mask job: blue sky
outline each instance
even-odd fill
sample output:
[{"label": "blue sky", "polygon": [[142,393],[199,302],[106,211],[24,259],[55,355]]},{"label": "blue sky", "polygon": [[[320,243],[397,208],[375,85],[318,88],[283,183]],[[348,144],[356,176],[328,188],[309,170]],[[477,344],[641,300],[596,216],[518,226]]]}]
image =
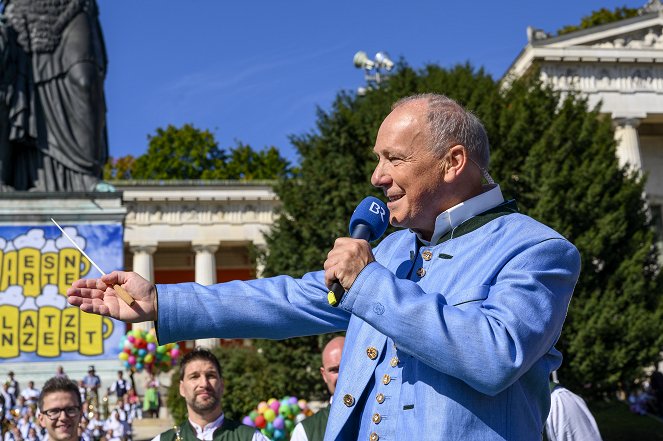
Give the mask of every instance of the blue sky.
[{"label": "blue sky", "polygon": [[536,1],[529,0],[477,1],[384,1],[246,0],[236,1],[214,0],[98,0],[109,59],[109,67],[105,85],[110,152],[113,157],[144,154],[147,149],[147,134],[154,134],[157,127],[190,123],[213,132],[221,148],[229,149],[239,141],[258,149],[274,145],[292,162],[297,162],[297,154],[288,139],[289,135],[314,131],[316,107],[328,109],[338,90],[353,90],[365,84],[363,73],[352,65],[355,51],[364,50],[372,57],[377,51],[387,51],[393,59],[403,58],[416,69],[430,62],[446,67],[468,61],[477,67],[481,66],[498,79],[526,44],[526,29],[528,25],[553,33],[564,25],[579,23],[581,17],[601,7],[614,8],[619,6],[642,7],[647,0],[578,0]]}]

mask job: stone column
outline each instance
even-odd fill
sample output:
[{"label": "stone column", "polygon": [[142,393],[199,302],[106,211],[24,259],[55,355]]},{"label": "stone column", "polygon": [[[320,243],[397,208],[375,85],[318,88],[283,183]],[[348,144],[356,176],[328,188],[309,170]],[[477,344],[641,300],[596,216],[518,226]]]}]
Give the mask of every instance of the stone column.
[{"label": "stone column", "polygon": [[[148,281],[154,282],[154,270],[153,255],[157,248],[157,244],[149,244],[131,245],[128,247],[133,254],[133,271],[140,275]],[[154,327],[153,322],[134,323],[131,328],[134,329],[148,331]]]},{"label": "stone column", "polygon": [[[215,254],[218,248],[218,244],[193,243],[192,246],[195,253],[195,282],[206,286],[215,284],[217,282],[216,271],[216,263]],[[210,349],[219,346],[219,338],[209,338],[207,339],[199,339],[195,341],[195,345],[205,347]]]},{"label": "stone column", "polygon": [[617,142],[617,155],[620,165],[623,166],[628,163],[632,170],[642,170],[642,163],[637,128],[640,122],[639,118],[615,118],[613,121],[615,125],[615,138]]}]

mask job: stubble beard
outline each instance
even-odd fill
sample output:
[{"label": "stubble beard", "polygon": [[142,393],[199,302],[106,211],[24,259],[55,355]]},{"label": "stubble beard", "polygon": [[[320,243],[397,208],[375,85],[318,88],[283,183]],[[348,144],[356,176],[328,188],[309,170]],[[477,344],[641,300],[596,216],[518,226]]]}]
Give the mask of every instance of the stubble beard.
[{"label": "stubble beard", "polygon": [[219,402],[219,398],[215,396],[210,396],[210,398],[206,400],[199,400],[197,395],[195,396],[192,401],[188,403],[191,408],[198,414],[204,414],[209,412],[218,408]]}]

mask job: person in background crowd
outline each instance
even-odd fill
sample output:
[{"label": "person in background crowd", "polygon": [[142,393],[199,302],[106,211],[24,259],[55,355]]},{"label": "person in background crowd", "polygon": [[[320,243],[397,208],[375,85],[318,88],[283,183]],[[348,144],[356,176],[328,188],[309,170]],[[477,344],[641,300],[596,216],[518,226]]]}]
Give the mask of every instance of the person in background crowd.
[{"label": "person in background crowd", "polygon": [[[335,337],[326,344],[322,353],[322,365],[320,368],[320,372],[330,394],[330,405],[333,400],[339,373],[341,358],[345,337]],[[291,437],[290,441],[323,441],[326,426],[328,421],[330,406],[326,406],[313,415],[305,419],[300,423],[296,425]]]},{"label": "person in background crowd", "polygon": [[88,422],[86,427],[86,431],[89,432],[91,436],[94,441],[99,441],[104,434],[103,428],[104,426],[104,421],[100,419],[99,411],[95,411],[92,417]]},{"label": "person in background crowd", "polygon": [[6,382],[8,385],[8,392],[13,398],[13,402],[15,403],[20,393],[20,391],[19,384],[17,380],[15,380],[14,375],[15,375],[13,371],[9,371],[8,374],[8,378]]},{"label": "person in background crowd", "polygon": [[108,418],[103,427],[106,435],[105,437],[106,441],[122,441],[125,435],[125,425],[120,421],[118,412],[117,410],[113,410],[110,417]]},{"label": "person in background crowd", "polygon": [[55,377],[68,378],[67,374],[64,371],[64,369],[62,365],[58,366],[56,372]]},{"label": "person in background crowd", "polygon": [[13,408],[15,404],[15,400],[12,394],[9,393],[9,385],[8,383],[4,383],[2,384],[2,388],[0,391],[0,396],[2,396],[4,401],[4,405],[5,409],[9,410]]},{"label": "person in background crowd", "polygon": [[131,381],[123,378],[123,371],[119,370],[118,369],[117,374],[118,377],[108,389],[108,394],[115,394],[118,402],[122,402],[123,397],[132,386]]},{"label": "person in background crowd", "polygon": [[34,387],[34,381],[28,381],[28,387],[21,391],[21,395],[25,400],[25,404],[29,406],[35,406],[40,395],[40,391]]},{"label": "person in background crowd", "polygon": [[143,413],[147,415],[152,418],[157,418],[159,414],[160,405],[160,401],[159,388],[160,384],[158,380],[154,375],[150,373],[149,377],[145,384],[145,391],[143,401]]},{"label": "person in background crowd", "polygon": [[188,418],[184,423],[155,437],[152,441],[199,440],[269,441],[260,432],[253,428],[225,418],[222,408],[222,398],[224,390],[224,383],[220,365],[216,357],[208,350],[201,348],[196,348],[182,358],[179,369],[180,383],[179,392],[186,402]]},{"label": "person in background crowd", "polygon": [[92,364],[88,368],[88,374],[83,378],[82,383],[86,390],[86,398],[89,400],[98,400],[99,397],[98,392],[101,385],[101,380],[99,376],[95,372],[95,368]]},{"label": "person in background crowd", "polygon": [[76,383],[68,379],[53,377],[45,383],[38,401],[39,414],[38,417],[41,426],[45,428],[48,434],[49,441],[73,441],[78,440],[78,431],[82,415],[82,404]]}]

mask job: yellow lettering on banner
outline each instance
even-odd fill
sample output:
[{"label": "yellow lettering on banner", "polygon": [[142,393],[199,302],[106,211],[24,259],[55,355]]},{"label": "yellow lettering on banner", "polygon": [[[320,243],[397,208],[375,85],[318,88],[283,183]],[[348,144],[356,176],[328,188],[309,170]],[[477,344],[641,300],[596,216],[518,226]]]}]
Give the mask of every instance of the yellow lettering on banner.
[{"label": "yellow lettering on banner", "polygon": [[0,308],[0,358],[13,358],[19,356],[19,311],[18,307],[9,305],[2,305]]},{"label": "yellow lettering on banner", "polygon": [[69,352],[78,350],[79,338],[78,339],[79,332],[80,312],[78,308],[72,307],[63,309],[62,313],[60,347],[63,352]]},{"label": "yellow lettering on banner", "polygon": [[9,286],[18,284],[17,275],[17,251],[10,251],[5,254],[2,264],[2,273],[0,277],[0,291],[5,291]]},{"label": "yellow lettering on banner", "polygon": [[23,291],[25,296],[37,297],[41,292],[41,287],[40,270],[41,252],[39,249],[26,247],[18,250],[18,276],[19,284],[23,286]]},{"label": "yellow lettering on banner", "polygon": [[53,285],[57,284],[58,260],[58,254],[54,252],[48,252],[41,255],[41,287],[51,284]]},{"label": "yellow lettering on banner", "polygon": [[39,309],[39,321],[38,342],[37,355],[44,357],[56,357],[60,355],[60,346],[59,348],[60,333],[61,311],[55,307],[49,306],[44,306]]},{"label": "yellow lettering on banner", "polygon": [[80,279],[82,275],[84,275],[88,273],[90,269],[90,263],[78,250],[71,248],[65,248],[59,251],[58,268],[58,286],[60,294],[65,294],[67,290],[75,280]]},{"label": "yellow lettering on banner", "polygon": [[20,314],[20,348],[21,352],[35,352],[37,348],[38,313],[37,310],[23,310]]},{"label": "yellow lettering on banner", "polygon": [[95,355],[99,355],[103,353],[103,340],[111,335],[113,328],[113,322],[108,318],[82,312],[80,314],[80,354],[90,356]]}]

